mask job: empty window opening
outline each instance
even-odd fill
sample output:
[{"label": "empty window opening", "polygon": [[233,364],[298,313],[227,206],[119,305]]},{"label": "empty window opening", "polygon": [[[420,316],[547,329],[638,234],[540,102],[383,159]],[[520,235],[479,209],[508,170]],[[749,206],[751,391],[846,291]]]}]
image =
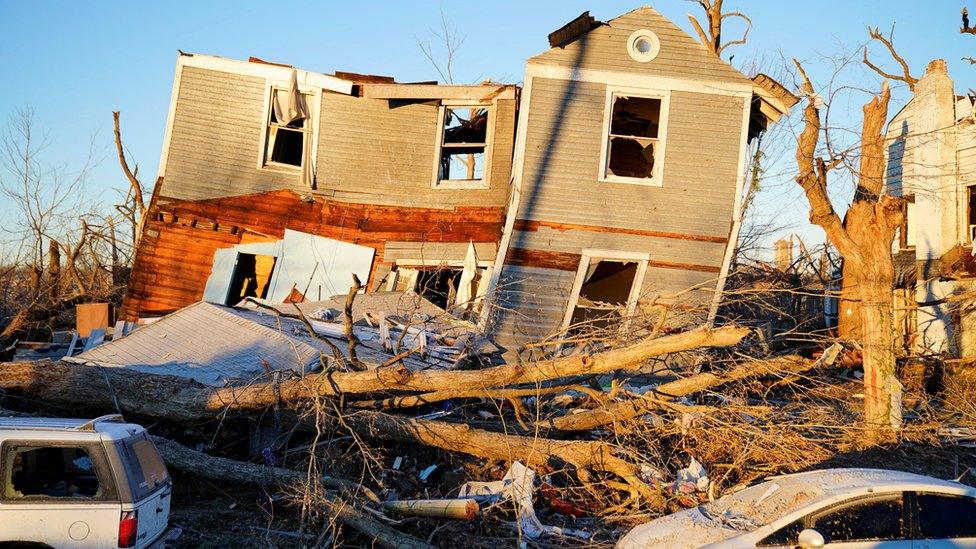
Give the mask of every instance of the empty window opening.
[{"label": "empty window opening", "polygon": [[967,221],[968,223],[967,230],[970,243],[976,242],[976,185],[970,185],[966,187],[967,191]]},{"label": "empty window opening", "polygon": [[417,274],[414,291],[429,301],[444,309],[455,303],[457,291],[463,270],[459,268],[436,268],[438,269],[422,270]]},{"label": "empty window opening", "polygon": [[455,108],[443,108],[442,135],[440,146],[437,177],[438,181],[480,181],[484,179],[488,118],[488,107],[467,107]]},{"label": "empty window opening", "polygon": [[614,324],[625,318],[638,270],[638,263],[629,261],[592,260],[589,265],[574,308],[570,323],[574,330],[585,329],[605,328]]},{"label": "empty window opening", "polygon": [[74,447],[16,447],[6,455],[5,496],[9,498],[41,497],[60,498],[94,498],[101,494],[101,486],[98,480],[93,463],[86,449]]},{"label": "empty window opening", "polygon": [[265,157],[265,164],[275,164],[298,167],[302,166],[305,149],[309,144],[308,136],[311,132],[311,122],[308,107],[310,94],[297,94],[301,98],[292,106],[294,110],[289,109],[288,105],[290,90],[281,88],[273,88],[269,111]]},{"label": "empty window opening", "polygon": [[607,151],[606,175],[618,177],[638,179],[653,179],[659,146],[659,130],[662,100],[657,98],[614,96],[612,100],[611,121],[608,138]]},{"label": "empty window opening", "polygon": [[235,305],[247,297],[266,298],[268,293],[269,285],[276,260],[274,256],[238,253],[225,304],[229,306]]}]

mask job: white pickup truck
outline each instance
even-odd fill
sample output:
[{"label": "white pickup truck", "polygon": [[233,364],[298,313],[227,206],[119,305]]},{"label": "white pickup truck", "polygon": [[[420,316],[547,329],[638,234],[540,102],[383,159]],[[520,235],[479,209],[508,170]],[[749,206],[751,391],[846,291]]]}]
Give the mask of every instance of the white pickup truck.
[{"label": "white pickup truck", "polygon": [[167,529],[171,496],[171,481],[165,466],[146,430],[139,425],[122,422],[121,416],[105,416],[94,420],[43,418],[0,418],[0,547],[24,547],[144,548],[153,543]]}]

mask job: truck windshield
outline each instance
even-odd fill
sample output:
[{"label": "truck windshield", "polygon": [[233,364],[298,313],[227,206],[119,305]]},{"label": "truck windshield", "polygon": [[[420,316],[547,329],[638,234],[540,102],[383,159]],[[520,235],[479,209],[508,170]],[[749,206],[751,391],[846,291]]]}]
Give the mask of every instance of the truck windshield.
[{"label": "truck windshield", "polygon": [[121,441],[121,452],[131,483],[132,497],[137,500],[147,496],[169,480],[168,472],[152,441],[148,437],[144,431],[140,434]]}]

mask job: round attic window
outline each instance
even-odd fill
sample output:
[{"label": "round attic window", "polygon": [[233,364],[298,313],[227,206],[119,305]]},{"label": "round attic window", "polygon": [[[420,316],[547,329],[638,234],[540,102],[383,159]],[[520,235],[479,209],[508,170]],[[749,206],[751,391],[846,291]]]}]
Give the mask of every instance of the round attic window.
[{"label": "round attic window", "polygon": [[645,29],[640,29],[633,32],[628,39],[628,52],[631,58],[639,62],[649,62],[656,58],[660,50],[660,42],[656,34],[649,30]]}]

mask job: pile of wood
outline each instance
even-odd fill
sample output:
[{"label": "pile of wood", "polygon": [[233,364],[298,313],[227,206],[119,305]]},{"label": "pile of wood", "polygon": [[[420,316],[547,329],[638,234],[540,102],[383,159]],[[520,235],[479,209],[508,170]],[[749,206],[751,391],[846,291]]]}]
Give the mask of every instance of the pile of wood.
[{"label": "pile of wood", "polygon": [[[638,374],[648,361],[674,354],[734,347],[750,334],[747,329],[731,326],[712,329],[705,328],[649,339],[625,347],[530,362],[512,362],[477,370],[412,369],[400,364],[364,364],[362,369],[326,371],[301,377],[233,387],[206,386],[185,379],[89,365],[44,361],[0,364],[1,403],[8,408],[20,406],[75,415],[118,411],[130,417],[195,425],[235,417],[258,417],[271,411],[284,430],[312,438],[307,446],[314,452],[318,438],[326,430],[375,443],[423,446],[496,463],[520,462],[538,471],[567,470],[584,485],[598,482],[623,495],[622,502],[640,509],[663,509],[666,503],[661,486],[646,475],[646,464],[638,454],[616,445],[613,436],[624,424],[660,410],[681,408],[683,398],[752,378],[796,374],[833,361],[839,348],[832,348],[817,360],[790,355],[764,359],[736,358],[703,371],[637,391],[619,381]],[[155,439],[170,468],[223,481],[251,484],[315,484],[331,517],[387,546],[424,546],[423,542],[395,530],[384,519],[384,507],[369,488],[350,482],[312,475],[312,467],[295,470],[212,456],[167,439]],[[495,413],[483,411],[491,403]]]}]

